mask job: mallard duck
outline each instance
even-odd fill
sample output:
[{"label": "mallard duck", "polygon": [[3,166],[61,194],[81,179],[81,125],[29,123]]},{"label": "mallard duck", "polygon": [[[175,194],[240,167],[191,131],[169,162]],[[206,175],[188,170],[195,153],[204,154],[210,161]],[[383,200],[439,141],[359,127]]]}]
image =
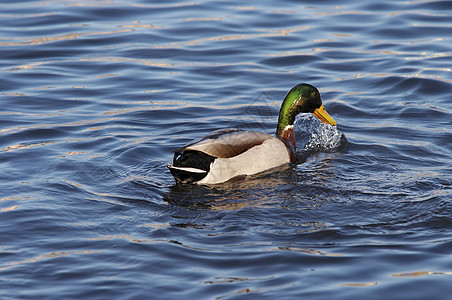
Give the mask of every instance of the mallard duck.
[{"label": "mallard duck", "polygon": [[173,151],[174,153],[173,164],[168,166],[177,183],[215,184],[224,182],[241,175],[252,175],[284,164],[296,162],[296,145],[293,125],[297,114],[302,113],[312,113],[323,122],[336,126],[336,122],[326,111],[322,103],[319,91],[314,86],[303,83],[295,86],[288,92],[284,99],[280,109],[277,127],[275,135],[252,131],[247,131],[239,129],[228,129],[216,131],[197,141]]}]

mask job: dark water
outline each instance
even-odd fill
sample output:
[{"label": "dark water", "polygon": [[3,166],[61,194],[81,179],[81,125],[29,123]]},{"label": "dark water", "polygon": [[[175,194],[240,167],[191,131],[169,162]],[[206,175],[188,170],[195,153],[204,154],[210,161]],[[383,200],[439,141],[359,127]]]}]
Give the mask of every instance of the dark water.
[{"label": "dark water", "polygon": [[[1,1],[0,11],[0,299],[83,299],[87,298],[148,299],[302,299],[447,299],[452,292],[452,1],[342,1],[334,4],[326,1],[214,1],[174,2],[68,0],[64,1]],[[166,166],[172,159],[170,150],[219,128],[236,127],[274,133],[279,105],[286,92],[298,82],[307,82],[319,87],[326,108],[338,123],[338,133],[308,117],[299,118],[296,127],[301,164],[213,187],[197,186],[176,186]]]}]

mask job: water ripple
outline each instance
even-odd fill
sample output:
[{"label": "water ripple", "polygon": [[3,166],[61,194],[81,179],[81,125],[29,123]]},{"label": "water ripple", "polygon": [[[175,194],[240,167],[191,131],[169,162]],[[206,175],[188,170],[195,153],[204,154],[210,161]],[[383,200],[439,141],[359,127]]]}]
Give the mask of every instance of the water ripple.
[{"label": "water ripple", "polygon": [[[450,44],[451,10],[449,1],[342,1],[340,5],[315,1],[223,2],[208,1],[163,3],[64,0],[0,2],[0,147],[0,217],[0,279],[0,298],[104,298],[108,297],[141,298],[154,294],[170,299],[186,297],[218,298],[265,297],[351,299],[368,296],[372,290],[381,297],[424,298],[446,299],[450,293],[451,201],[451,92]],[[216,186],[176,185],[166,167],[172,158],[171,150],[220,128],[233,127],[274,133],[279,106],[288,89],[300,82],[312,83],[319,88],[325,107],[339,125],[334,128],[308,116],[297,117],[296,134],[299,163]]]}]

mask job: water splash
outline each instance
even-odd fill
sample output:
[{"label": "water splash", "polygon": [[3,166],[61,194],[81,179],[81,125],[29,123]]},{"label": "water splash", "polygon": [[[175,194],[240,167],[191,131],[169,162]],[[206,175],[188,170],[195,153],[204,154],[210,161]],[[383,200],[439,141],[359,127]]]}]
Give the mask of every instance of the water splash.
[{"label": "water splash", "polygon": [[295,134],[298,146],[305,151],[324,151],[331,152],[336,150],[346,143],[346,139],[344,134],[338,130],[336,126],[325,124],[311,114],[301,114],[296,118],[295,127]]}]

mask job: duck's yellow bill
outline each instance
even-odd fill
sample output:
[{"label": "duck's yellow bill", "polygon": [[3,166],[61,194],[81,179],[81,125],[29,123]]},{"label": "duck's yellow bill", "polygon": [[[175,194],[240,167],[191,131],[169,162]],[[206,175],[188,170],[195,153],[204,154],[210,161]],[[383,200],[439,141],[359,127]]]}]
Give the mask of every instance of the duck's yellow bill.
[{"label": "duck's yellow bill", "polygon": [[336,121],[329,115],[322,104],[322,105],[313,112],[314,116],[320,119],[323,123],[327,123],[332,125],[335,126],[337,125]]}]

